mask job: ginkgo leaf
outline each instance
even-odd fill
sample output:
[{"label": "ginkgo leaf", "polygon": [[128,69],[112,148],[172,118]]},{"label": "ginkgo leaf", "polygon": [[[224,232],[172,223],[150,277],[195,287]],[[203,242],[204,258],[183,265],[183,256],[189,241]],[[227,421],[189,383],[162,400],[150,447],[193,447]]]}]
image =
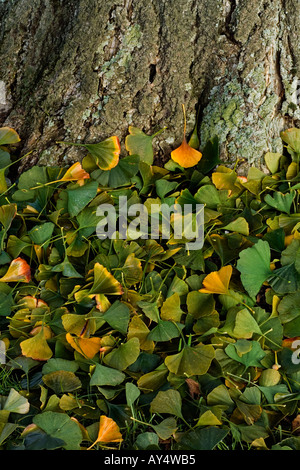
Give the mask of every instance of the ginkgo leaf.
[{"label": "ginkgo leaf", "polygon": [[111,304],[107,297],[103,294],[96,294],[95,297],[96,303],[96,307],[99,311],[103,313],[107,311],[111,305]]},{"label": "ginkgo leaf", "polygon": [[14,413],[25,414],[29,412],[30,406],[30,405],[27,398],[23,396],[17,391],[13,388],[11,388],[8,396],[4,405],[3,409],[10,412]]},{"label": "ginkgo leaf", "polygon": [[212,172],[212,181],[218,190],[226,189],[232,191],[232,192],[237,191],[238,187],[234,185],[237,179],[237,175],[235,171],[222,165],[221,164],[213,174]]},{"label": "ginkgo leaf", "polygon": [[180,322],[183,312],[180,306],[180,297],[179,295],[176,291],[175,293],[166,299],[162,305],[161,310],[161,319],[164,320],[170,320],[174,322]]},{"label": "ginkgo leaf", "polygon": [[202,156],[201,152],[190,146],[186,139],[186,123],[185,110],[183,105],[184,121],[184,134],[182,144],[178,148],[171,152],[171,159],[182,167],[185,168],[189,168],[195,166],[200,160]]},{"label": "ginkgo leaf", "polygon": [[203,288],[200,289],[199,292],[211,294],[225,294],[228,292],[230,279],[232,274],[232,265],[222,267],[219,271],[212,272],[205,277],[203,281]]},{"label": "ginkgo leaf", "polygon": [[296,193],[295,191],[291,191],[285,194],[282,193],[278,191],[276,191],[273,195],[267,194],[264,199],[264,200],[267,204],[281,212],[285,212],[285,213],[289,214],[291,209],[291,206],[295,197]]},{"label": "ginkgo leaf", "polygon": [[6,205],[1,205],[0,208],[0,221],[3,226],[5,231],[7,231],[11,225],[12,221],[13,220],[17,213],[17,205],[15,204],[8,204]]},{"label": "ginkgo leaf", "polygon": [[165,391],[159,391],[155,397],[152,401],[150,407],[150,411],[153,413],[165,413],[174,415],[182,419],[182,399],[180,394],[178,390],[175,390],[171,388]]},{"label": "ginkgo leaf", "polygon": [[147,326],[139,316],[135,315],[131,320],[129,325],[127,337],[129,341],[133,337],[139,338],[138,339],[140,343],[140,349],[151,353],[154,349],[154,342],[148,339],[147,338],[150,331]]},{"label": "ginkgo leaf", "polygon": [[202,156],[201,152],[193,148],[187,143],[186,138],[187,137],[184,137],[182,143],[178,148],[171,152],[171,157],[173,161],[174,161],[182,167],[185,168],[189,168],[195,166],[200,160]]},{"label": "ginkgo leaf", "polygon": [[17,132],[13,129],[9,127],[3,127],[1,128],[0,129],[0,145],[8,145],[17,143],[21,140]]},{"label": "ginkgo leaf", "polygon": [[121,148],[119,140],[117,136],[112,136],[99,143],[95,144],[86,144],[85,146],[94,159],[99,168],[103,170],[109,170],[118,165]]},{"label": "ginkgo leaf", "polygon": [[117,424],[113,419],[101,414],[100,418],[98,436],[95,442],[88,449],[88,450],[92,448],[95,444],[100,443],[117,443],[123,441],[122,435],[120,432],[119,426]]},{"label": "ginkgo leaf", "polygon": [[200,416],[196,425],[197,426],[215,426],[222,425],[222,423],[211,410],[207,410]]},{"label": "ginkgo leaf", "polygon": [[194,347],[185,346],[182,351],[174,355],[167,356],[165,360],[165,364],[171,373],[182,376],[204,375],[208,370],[213,359],[215,354],[214,348],[210,345],[200,344]]},{"label": "ginkgo leaf", "polygon": [[86,323],[86,318],[82,315],[66,313],[61,318],[64,329],[69,333],[79,336]]},{"label": "ginkgo leaf", "polygon": [[273,274],[270,268],[271,253],[269,245],[267,241],[259,240],[256,244],[251,247],[241,251],[239,259],[237,263],[237,268],[241,273],[241,280],[243,285],[251,297],[254,297],[259,291],[263,283]]},{"label": "ginkgo leaf", "polygon": [[126,342],[122,344],[117,348],[114,349],[104,357],[104,363],[110,367],[120,370],[124,370],[136,361],[139,355],[140,351],[140,343],[138,337],[133,337]]},{"label": "ginkgo leaf", "polygon": [[97,337],[86,338],[78,336],[73,336],[69,333],[66,333],[66,339],[71,346],[78,352],[82,355],[90,359],[94,359],[92,358],[99,352],[101,345],[101,338]]},{"label": "ginkgo leaf", "polygon": [[74,372],[70,371],[61,370],[57,370],[44,375],[43,376],[43,381],[45,385],[53,390],[56,394],[63,393],[71,392],[80,388],[81,388],[82,384],[79,378],[75,374]]},{"label": "ginkgo leaf", "polygon": [[94,280],[93,285],[89,293],[90,294],[118,295],[121,295],[123,292],[122,286],[114,277],[104,266],[99,263],[95,263],[94,268]]},{"label": "ginkgo leaf", "polygon": [[300,153],[300,129],[296,128],[291,128],[284,131],[282,131],[280,135],[282,140],[287,144],[288,144],[288,150],[289,150],[296,153]]},{"label": "ginkgo leaf", "polygon": [[241,217],[238,217],[238,218],[234,220],[228,224],[224,227],[223,226],[224,230],[233,231],[244,235],[247,236],[249,235],[249,225],[245,218]]},{"label": "ginkgo leaf", "polygon": [[52,351],[47,342],[43,328],[39,332],[31,338],[25,340],[20,343],[21,350],[23,355],[31,358],[35,360],[45,361],[51,358],[53,354]]},{"label": "ginkgo leaf", "polygon": [[141,281],[143,273],[142,268],[141,261],[137,258],[136,257],[134,253],[130,253],[126,259],[121,271],[123,273],[126,285],[129,286],[136,284]]},{"label": "ginkgo leaf", "polygon": [[30,267],[27,262],[23,259],[19,257],[12,261],[5,275],[1,278],[0,277],[0,282],[26,282],[26,283],[30,282],[31,276],[31,272]]},{"label": "ginkgo leaf", "polygon": [[76,181],[90,178],[90,175],[83,169],[81,164],[80,162],[76,162],[68,169],[64,175],[60,180],[61,181],[69,181],[76,180]]},{"label": "ginkgo leaf", "polygon": [[119,140],[117,136],[112,136],[99,143],[91,144],[82,144],[67,142],[63,142],[59,141],[58,143],[69,145],[85,147],[93,158],[95,162],[99,168],[106,171],[112,169],[117,165],[119,161],[119,157],[121,148]]},{"label": "ginkgo leaf", "polygon": [[154,155],[152,146],[153,138],[163,131],[163,129],[154,134],[150,136],[146,135],[143,131],[136,127],[129,126],[129,135],[126,136],[125,141],[125,146],[130,155],[137,155],[141,158],[139,160],[151,165],[153,164],[153,159]]}]

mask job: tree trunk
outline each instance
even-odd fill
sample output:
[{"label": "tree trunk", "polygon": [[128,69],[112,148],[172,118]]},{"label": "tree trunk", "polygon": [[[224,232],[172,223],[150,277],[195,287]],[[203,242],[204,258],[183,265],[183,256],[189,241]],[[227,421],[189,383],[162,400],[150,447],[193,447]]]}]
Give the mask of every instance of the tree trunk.
[{"label": "tree trunk", "polygon": [[282,129],[297,125],[300,119],[297,87],[300,83],[300,1],[294,0],[115,0],[0,0],[1,35],[0,40],[0,124],[15,127],[22,139],[22,153],[33,150],[29,163],[52,164],[73,162],[84,154],[81,149],[56,144],[57,140],[84,142],[97,142],[116,134],[123,143],[130,124],[150,134],[164,126],[168,128],[154,140],[158,164],[169,158],[171,150],[181,143],[183,130],[182,103],[186,106],[188,132],[192,131],[199,109],[199,134],[202,147],[208,139],[216,135],[220,138],[222,159],[230,164],[242,159],[238,164],[241,173],[250,165],[262,166],[264,153],[268,151],[283,151],[279,134]]}]

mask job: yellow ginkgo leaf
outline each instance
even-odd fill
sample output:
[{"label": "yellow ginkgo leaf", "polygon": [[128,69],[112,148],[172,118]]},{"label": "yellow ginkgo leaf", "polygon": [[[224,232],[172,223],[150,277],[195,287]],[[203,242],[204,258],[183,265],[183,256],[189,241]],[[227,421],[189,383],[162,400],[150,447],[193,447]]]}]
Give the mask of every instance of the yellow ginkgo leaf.
[{"label": "yellow ginkgo leaf", "polygon": [[103,294],[96,294],[95,297],[96,303],[96,307],[99,311],[103,313],[108,310],[108,309],[111,305],[111,304],[107,297]]},{"label": "yellow ginkgo leaf", "polygon": [[71,346],[78,352],[84,356],[89,359],[91,359],[99,352],[101,345],[101,338],[96,337],[86,338],[78,336],[73,336],[69,333],[66,334],[66,339]]},{"label": "yellow ginkgo leaf", "polygon": [[19,257],[12,261],[5,275],[1,278],[0,277],[0,282],[30,282],[31,276],[30,266],[28,264],[25,260]]},{"label": "yellow ginkgo leaf", "polygon": [[88,449],[88,450],[92,448],[95,444],[100,443],[115,443],[122,442],[123,440],[121,433],[117,424],[113,419],[103,415],[100,416],[99,430],[97,439]]},{"label": "yellow ginkgo leaf", "polygon": [[179,164],[182,168],[189,168],[195,166],[200,160],[203,154],[197,150],[189,145],[186,139],[186,122],[185,109],[183,104],[184,122],[184,134],[182,144],[178,148],[171,152],[171,156],[172,160]]},{"label": "yellow ginkgo leaf", "polygon": [[181,167],[185,168],[189,168],[195,166],[200,160],[202,156],[201,152],[200,152],[193,148],[189,146],[187,142],[185,136],[182,142],[182,143],[178,148],[171,152],[171,156],[172,160],[179,164]]},{"label": "yellow ginkgo leaf", "polygon": [[40,331],[31,338],[25,340],[20,343],[21,350],[23,355],[31,358],[35,360],[45,361],[51,358],[53,354],[52,351],[48,345],[46,338],[46,330],[43,328],[41,328]]},{"label": "yellow ginkgo leaf", "polygon": [[203,288],[198,291],[204,293],[217,294],[225,294],[228,292],[230,279],[232,274],[232,266],[228,265],[223,267],[218,271],[212,272],[205,277],[203,281]]},{"label": "yellow ginkgo leaf", "polygon": [[117,295],[121,295],[123,293],[123,289],[121,285],[114,277],[104,266],[99,263],[95,263],[94,268],[94,279],[93,286],[89,292],[90,296],[92,294]]},{"label": "yellow ginkgo leaf", "polygon": [[90,178],[90,176],[82,167],[80,162],[76,162],[69,168],[61,179],[60,181],[64,181],[81,180]]}]

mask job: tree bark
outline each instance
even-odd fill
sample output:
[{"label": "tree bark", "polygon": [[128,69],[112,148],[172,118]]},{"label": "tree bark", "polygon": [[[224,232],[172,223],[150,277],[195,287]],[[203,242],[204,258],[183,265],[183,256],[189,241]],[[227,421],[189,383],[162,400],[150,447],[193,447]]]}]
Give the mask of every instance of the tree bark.
[{"label": "tree bark", "polygon": [[28,164],[68,164],[80,158],[84,153],[81,149],[56,144],[57,140],[84,142],[97,142],[116,134],[123,143],[130,124],[151,134],[164,126],[168,128],[155,139],[156,163],[161,164],[169,158],[171,150],[181,143],[183,131],[182,103],[186,108],[188,133],[192,131],[199,110],[199,134],[202,148],[208,139],[216,135],[220,138],[222,159],[232,166],[239,158],[238,167],[242,174],[250,164],[263,168],[263,157],[266,151],[282,152],[282,144],[279,134],[285,128],[298,125],[300,118],[298,91],[300,76],[300,0],[167,0],[0,0],[0,124],[11,126],[19,132],[22,140],[21,149],[23,153],[33,149]]}]

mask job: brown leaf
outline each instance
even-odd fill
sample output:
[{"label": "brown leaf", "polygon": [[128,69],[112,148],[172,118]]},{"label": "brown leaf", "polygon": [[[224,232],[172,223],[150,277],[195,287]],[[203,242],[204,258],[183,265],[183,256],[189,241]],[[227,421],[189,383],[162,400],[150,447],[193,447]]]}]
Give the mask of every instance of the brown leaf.
[{"label": "brown leaf", "polygon": [[189,378],[184,381],[187,383],[189,391],[190,394],[193,399],[198,399],[200,395],[201,391],[200,392],[200,387],[199,383],[192,379]]},{"label": "brown leaf", "polygon": [[292,422],[292,432],[297,435],[300,434],[300,414],[298,414],[294,420]]}]

